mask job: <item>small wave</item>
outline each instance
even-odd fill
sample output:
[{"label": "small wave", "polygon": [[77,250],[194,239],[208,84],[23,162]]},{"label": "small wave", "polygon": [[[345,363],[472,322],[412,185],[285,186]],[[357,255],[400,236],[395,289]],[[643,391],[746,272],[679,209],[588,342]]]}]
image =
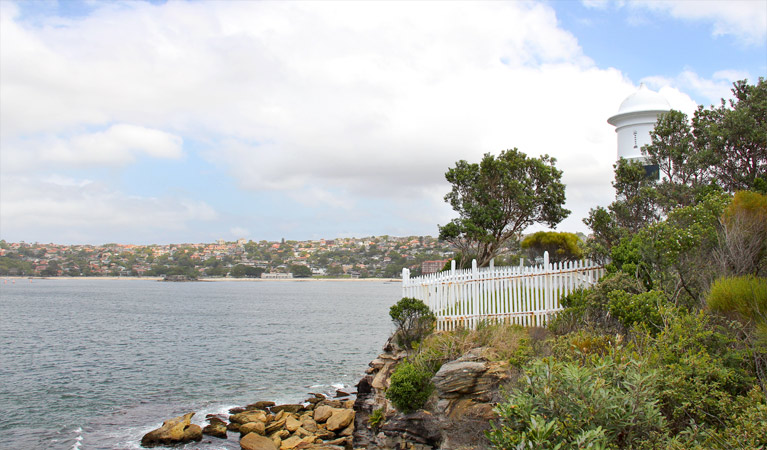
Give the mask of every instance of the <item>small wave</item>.
[{"label": "small wave", "polygon": [[74,430],[73,429],[73,433],[78,434],[77,435],[74,440],[75,440],[74,444],[72,445],[71,450],[80,450],[81,448],[82,443],[83,439],[83,434],[82,436],[83,431],[82,427],[79,427]]}]

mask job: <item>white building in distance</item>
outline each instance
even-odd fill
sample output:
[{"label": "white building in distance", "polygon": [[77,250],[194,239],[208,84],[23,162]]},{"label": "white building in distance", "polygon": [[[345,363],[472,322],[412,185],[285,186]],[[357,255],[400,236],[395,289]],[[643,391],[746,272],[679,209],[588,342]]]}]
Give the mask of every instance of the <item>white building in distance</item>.
[{"label": "white building in distance", "polygon": [[617,113],[609,118],[607,122],[616,127],[617,139],[617,159],[621,158],[638,161],[644,163],[645,159],[641,151],[642,147],[651,143],[650,135],[660,115],[669,112],[671,108],[667,100],[660,94],[649,89],[642,82],[637,91],[627,97],[621,104]]}]

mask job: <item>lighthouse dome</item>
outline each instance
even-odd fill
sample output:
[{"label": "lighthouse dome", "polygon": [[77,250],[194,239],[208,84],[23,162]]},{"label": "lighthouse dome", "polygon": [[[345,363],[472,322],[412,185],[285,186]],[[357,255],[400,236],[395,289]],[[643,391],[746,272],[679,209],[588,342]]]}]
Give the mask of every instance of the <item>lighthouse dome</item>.
[{"label": "lighthouse dome", "polygon": [[622,102],[616,115],[626,114],[641,111],[669,111],[671,108],[667,100],[660,94],[649,89],[642,82],[638,90],[630,95]]}]

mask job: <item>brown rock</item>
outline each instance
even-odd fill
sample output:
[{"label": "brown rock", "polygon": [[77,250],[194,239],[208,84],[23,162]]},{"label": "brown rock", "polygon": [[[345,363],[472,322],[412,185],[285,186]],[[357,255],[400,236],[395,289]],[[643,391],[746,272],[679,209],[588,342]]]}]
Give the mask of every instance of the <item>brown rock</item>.
[{"label": "brown rock", "polygon": [[353,419],[352,421],[346,428],[336,434],[340,436],[352,436],[354,432],[355,426]]},{"label": "brown rock", "polygon": [[335,398],[347,397],[350,395],[349,393],[342,390],[337,390],[336,393]]},{"label": "brown rock", "polygon": [[221,424],[226,425],[226,422],[221,418],[217,416],[213,415],[207,415],[206,418],[210,425]]},{"label": "brown rock", "polygon": [[266,424],[267,418],[266,413],[260,410],[250,410],[244,412],[235,414],[229,417],[230,422],[242,424],[259,421]]},{"label": "brown rock", "polygon": [[141,446],[148,447],[159,445],[170,445],[183,443],[193,441],[198,441],[202,439],[202,429],[197,425],[190,423],[191,417],[196,413],[192,412],[181,416],[167,420],[163,424],[160,428],[151,431],[142,437]]},{"label": "brown rock", "polygon": [[318,407],[324,405],[329,406],[335,408],[339,408],[343,407],[343,402],[339,400],[332,399],[326,399],[319,402],[316,406]]},{"label": "brown rock", "polygon": [[285,423],[285,427],[288,431],[292,433],[296,431],[300,426],[301,428],[301,422],[293,416],[288,416]]},{"label": "brown rock", "polygon": [[[281,412],[273,421],[266,426],[266,434],[271,434],[275,432],[284,428],[288,415]],[[281,413],[283,417],[279,417]]]},{"label": "brown rock", "polygon": [[313,418],[316,422],[321,423],[327,421],[331,416],[333,412],[333,408],[326,405],[322,405],[315,408]]},{"label": "brown rock", "polygon": [[304,408],[302,404],[286,404],[284,405],[274,406],[269,409],[274,413],[277,413],[283,411],[290,413],[298,413]]},{"label": "brown rock", "polygon": [[255,433],[249,433],[243,437],[240,441],[240,445],[242,450],[276,450],[278,448],[272,440],[263,436],[259,435]]},{"label": "brown rock", "polygon": [[280,450],[289,450],[294,449],[297,445],[301,443],[301,438],[297,436],[292,436],[282,441],[280,448]]},{"label": "brown rock", "polygon": [[353,423],[355,412],[350,409],[334,409],[331,416],[327,421],[327,429],[331,431],[335,431],[343,429],[347,427],[351,423]]},{"label": "brown rock", "polygon": [[265,426],[263,422],[258,421],[254,422],[251,422],[241,425],[239,431],[243,436],[253,432],[260,435],[265,435]]},{"label": "brown rock", "polygon": [[348,437],[344,437],[324,442],[325,445],[336,445],[340,446],[349,447],[352,445],[352,437],[350,436],[346,436]]},{"label": "brown rock", "polygon": [[212,423],[206,426],[202,430],[202,434],[225,439],[227,438],[227,427],[225,423],[221,422],[222,423]]},{"label": "brown rock", "polygon": [[313,433],[317,431],[318,429],[317,423],[314,419],[310,418],[304,418],[301,423],[301,427],[306,430]]},{"label": "brown rock", "polygon": [[247,410],[262,410],[266,411],[269,408],[275,406],[275,402],[269,401],[259,401],[252,404],[247,405],[245,408]]}]

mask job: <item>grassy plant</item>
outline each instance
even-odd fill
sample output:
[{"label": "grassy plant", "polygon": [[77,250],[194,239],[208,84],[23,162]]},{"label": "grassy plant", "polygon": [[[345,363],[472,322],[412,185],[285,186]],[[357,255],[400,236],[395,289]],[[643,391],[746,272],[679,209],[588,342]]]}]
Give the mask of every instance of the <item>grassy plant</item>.
[{"label": "grassy plant", "polygon": [[708,308],[713,311],[728,314],[735,314],[739,320],[745,323],[755,324],[767,322],[767,278],[745,275],[747,276],[724,277],[717,280],[712,284],[707,299]]},{"label": "grassy plant", "polygon": [[374,409],[369,417],[368,422],[369,426],[375,431],[377,432],[378,430],[383,424],[385,420],[385,415],[383,409]]}]

